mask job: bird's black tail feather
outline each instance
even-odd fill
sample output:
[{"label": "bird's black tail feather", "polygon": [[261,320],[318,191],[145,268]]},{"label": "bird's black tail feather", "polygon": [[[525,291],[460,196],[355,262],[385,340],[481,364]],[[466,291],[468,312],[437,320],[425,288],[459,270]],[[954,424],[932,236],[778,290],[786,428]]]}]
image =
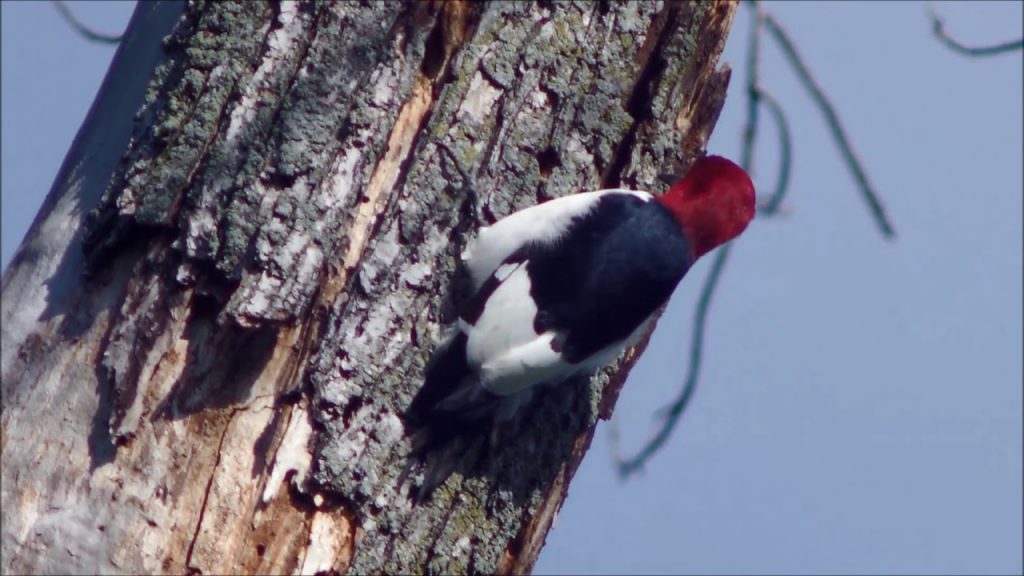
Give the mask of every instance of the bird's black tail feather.
[{"label": "bird's black tail feather", "polygon": [[487,445],[486,439],[502,397],[488,391],[477,381],[474,371],[469,368],[466,357],[467,335],[457,330],[454,335],[440,345],[428,364],[424,383],[405,413],[405,420],[411,431],[412,449],[399,480],[404,481],[419,464],[423,465],[423,482],[414,494],[416,500],[423,501],[455,471],[461,469],[467,471],[477,465]]}]

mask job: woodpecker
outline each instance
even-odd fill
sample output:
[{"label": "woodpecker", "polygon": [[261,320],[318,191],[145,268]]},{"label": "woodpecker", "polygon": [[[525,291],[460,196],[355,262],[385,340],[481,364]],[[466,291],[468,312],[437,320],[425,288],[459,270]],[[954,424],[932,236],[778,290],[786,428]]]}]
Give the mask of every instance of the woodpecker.
[{"label": "woodpecker", "polygon": [[[412,453],[403,478],[421,458],[426,466],[418,498],[425,498],[455,470],[464,451],[478,439],[490,437],[494,449],[496,431],[527,403],[538,386],[556,384],[577,373],[587,373],[608,364],[645,335],[655,314],[698,258],[742,233],[755,214],[755,187],[743,169],[721,156],[704,156],[665,193],[657,197],[646,192],[615,189],[586,192],[551,200],[517,212],[479,230],[462,255],[472,294],[461,306],[458,320],[449,329],[428,364],[424,383],[404,415],[414,429]],[[450,447],[457,436],[467,440]]]}]

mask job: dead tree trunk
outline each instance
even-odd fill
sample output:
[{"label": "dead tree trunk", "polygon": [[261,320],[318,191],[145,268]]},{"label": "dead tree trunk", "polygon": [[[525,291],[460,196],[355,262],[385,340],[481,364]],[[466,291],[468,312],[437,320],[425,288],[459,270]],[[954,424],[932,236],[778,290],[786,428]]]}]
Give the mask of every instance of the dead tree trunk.
[{"label": "dead tree trunk", "polygon": [[186,6],[141,4],[95,104],[39,216],[3,279],[2,568],[3,572],[353,572],[529,572],[600,416],[607,416],[633,356],[589,380],[552,389],[524,423],[523,437],[484,469],[453,476],[426,504],[413,507],[395,482],[409,449],[400,415],[421,382],[423,368],[451,304],[443,298],[464,242],[478,224],[555,196],[616,185],[659,191],[656,175],[686,164],[706,142],[723,102],[729,71],[714,68],[735,10],[732,4],[657,2],[510,3],[362,2],[205,3],[198,0]]}]

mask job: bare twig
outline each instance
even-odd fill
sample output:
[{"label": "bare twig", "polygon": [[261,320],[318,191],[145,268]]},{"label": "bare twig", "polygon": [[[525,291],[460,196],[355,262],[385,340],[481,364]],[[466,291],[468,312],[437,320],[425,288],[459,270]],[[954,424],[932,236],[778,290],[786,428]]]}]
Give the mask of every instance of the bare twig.
[{"label": "bare twig", "polygon": [[[656,432],[633,457],[623,457],[619,450],[618,429],[611,430],[611,447],[620,477],[627,477],[642,469],[644,465],[662,446],[671,434],[692,398],[698,381],[702,360],[706,324],[712,298],[731,250],[731,244],[726,244],[717,251],[710,271],[705,281],[697,305],[690,350],[688,372],[679,396],[659,412],[662,420]],[[757,0],[749,4],[755,10],[755,17],[751,27],[747,56],[747,75],[745,80],[747,100],[747,120],[745,124],[741,165],[749,172],[751,168],[758,123],[758,104],[763,94],[757,87],[757,73],[759,65],[759,48],[764,14]],[[788,166],[785,171],[788,175]]]},{"label": "bare twig", "polygon": [[778,211],[788,187],[792,158],[792,151],[791,136],[787,120],[781,107],[773,97],[762,89],[758,89],[757,92],[760,99],[768,109],[776,123],[779,134],[779,167],[775,189],[763,206],[760,210],[764,215],[775,215]]},{"label": "bare twig", "polygon": [[821,111],[846,163],[861,191],[884,237],[891,238],[895,236],[895,230],[889,221],[881,202],[859,160],[854,152],[844,129],[834,108],[815,80],[799,55],[788,35],[771,15],[766,15],[764,23],[767,30],[775,37],[787,59],[793,66],[802,82]]},{"label": "bare twig", "polygon": [[121,40],[123,35],[110,35],[94,31],[81,22],[73,13],[64,0],[53,0],[53,4],[61,15],[76,31],[87,39],[96,42],[110,44],[118,44]]},{"label": "bare twig", "polygon": [[1014,51],[1024,49],[1024,39],[1020,39],[990,46],[974,47],[968,47],[956,40],[945,31],[943,21],[930,5],[927,8],[928,15],[932,23],[932,29],[934,34],[948,47],[952,50],[971,57],[982,57],[996,55]]},{"label": "bare twig", "polygon": [[689,370],[681,395],[663,410],[664,418],[657,432],[636,455],[626,459],[619,459],[617,464],[620,475],[626,477],[640,470],[649,458],[657,452],[668,438],[691,399],[696,388],[702,361],[705,328],[711,300],[729,255],[732,244],[726,244],[717,251],[712,266],[701,293],[697,307],[697,313],[694,324],[689,362]]},{"label": "bare twig", "polygon": [[760,2],[755,0],[747,4],[754,12],[747,48],[745,90],[747,98],[747,119],[744,127],[742,149],[740,163],[743,168],[749,172],[753,169],[753,156],[757,130],[759,122],[758,106],[760,98],[758,76],[761,38],[765,15]]}]

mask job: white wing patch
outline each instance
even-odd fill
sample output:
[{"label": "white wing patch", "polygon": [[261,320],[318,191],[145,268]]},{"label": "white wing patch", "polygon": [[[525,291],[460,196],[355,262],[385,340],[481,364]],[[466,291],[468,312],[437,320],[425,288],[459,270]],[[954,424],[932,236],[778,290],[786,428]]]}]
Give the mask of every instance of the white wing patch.
[{"label": "white wing patch", "polygon": [[472,279],[474,290],[478,289],[512,253],[528,242],[553,242],[565,233],[572,219],[585,214],[593,209],[602,196],[613,193],[630,194],[647,201],[653,198],[648,192],[620,189],[609,189],[597,191],[581,193],[555,199],[530,207],[507,216],[490,226],[479,229],[476,237],[467,246],[462,256]]},{"label": "white wing patch", "polygon": [[500,266],[499,271],[506,273],[506,278],[488,299],[481,315],[472,326],[462,321],[460,327],[467,335],[467,362],[479,375],[481,385],[495,394],[504,395],[512,394],[540,383],[566,377],[578,368],[565,362],[551,346],[551,342],[557,335],[554,331],[538,334],[534,331],[534,321],[537,311],[536,306],[530,295],[530,281],[525,262]]}]

